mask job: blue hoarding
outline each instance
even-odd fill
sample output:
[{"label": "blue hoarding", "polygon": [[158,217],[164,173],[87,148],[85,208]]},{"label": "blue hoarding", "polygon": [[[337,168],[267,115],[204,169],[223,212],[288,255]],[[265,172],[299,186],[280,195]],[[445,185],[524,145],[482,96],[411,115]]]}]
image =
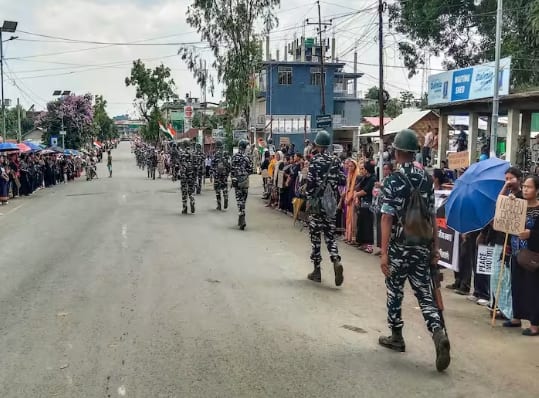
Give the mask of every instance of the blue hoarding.
[{"label": "blue hoarding", "polygon": [[[441,104],[492,97],[494,93],[494,76],[495,64],[493,62],[462,69],[453,70],[429,76],[428,99],[428,104],[431,105]],[[499,95],[509,95],[511,56],[500,60],[499,89]]]}]

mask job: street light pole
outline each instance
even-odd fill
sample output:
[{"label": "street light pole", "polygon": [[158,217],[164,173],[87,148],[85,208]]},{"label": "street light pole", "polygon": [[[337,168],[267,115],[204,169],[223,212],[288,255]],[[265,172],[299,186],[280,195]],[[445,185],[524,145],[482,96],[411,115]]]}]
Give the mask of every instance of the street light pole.
[{"label": "street light pole", "polygon": [[3,41],[2,32],[8,32],[12,33],[15,32],[18,23],[11,21],[4,21],[2,26],[0,28],[0,67],[1,93],[1,97],[2,121],[3,119],[2,126],[3,141],[6,142],[7,138],[6,125],[5,105],[4,90],[4,86],[3,65],[4,61],[3,50]]},{"label": "street light pole", "polygon": [[3,44],[2,31],[3,31],[0,27],[0,62],[1,84],[1,99],[2,121],[2,132],[3,142],[6,142],[7,136],[6,132],[6,128],[4,96],[4,88],[3,65]]},{"label": "street light pole", "polygon": [[497,157],[497,136],[498,130],[499,108],[499,78],[500,68],[501,46],[501,41],[503,9],[503,0],[498,0],[497,7],[496,34],[495,57],[494,83],[493,102],[493,107],[491,127],[490,138],[490,157]]}]

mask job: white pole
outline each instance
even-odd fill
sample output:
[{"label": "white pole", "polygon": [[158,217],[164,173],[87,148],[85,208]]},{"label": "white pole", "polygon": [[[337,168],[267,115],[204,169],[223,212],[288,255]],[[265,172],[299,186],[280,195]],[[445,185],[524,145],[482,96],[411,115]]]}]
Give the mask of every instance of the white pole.
[{"label": "white pole", "polygon": [[496,36],[495,59],[494,82],[493,102],[493,106],[490,141],[490,157],[496,157],[497,138],[499,111],[499,76],[500,68],[501,46],[502,18],[503,12],[503,0],[498,0],[497,11]]}]

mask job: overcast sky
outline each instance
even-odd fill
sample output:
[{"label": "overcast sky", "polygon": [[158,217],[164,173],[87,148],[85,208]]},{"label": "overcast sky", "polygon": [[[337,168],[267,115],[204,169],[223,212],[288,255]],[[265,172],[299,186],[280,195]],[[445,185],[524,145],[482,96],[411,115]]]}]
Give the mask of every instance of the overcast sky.
[{"label": "overcast sky", "polygon": [[[189,91],[193,97],[200,97],[200,91],[182,60],[176,55],[181,43],[199,42],[199,37],[184,20],[189,0],[0,0],[3,19],[18,21],[18,39],[4,43],[4,75],[5,97],[15,101],[18,96],[25,107],[35,104],[36,109],[43,109],[46,102],[51,100],[53,90],[70,90],[78,94],[102,94],[108,102],[111,116],[133,112],[132,102],[135,90],[125,87],[124,80],[129,74],[132,60],[140,58],[149,66],[155,66],[162,62],[172,69],[178,93],[182,98]],[[360,80],[359,89],[364,90],[376,84],[378,73],[376,1],[372,0],[332,0],[328,2],[321,1],[322,19],[334,18],[332,28],[328,28],[329,37],[335,30],[337,53],[341,60],[353,61],[353,44],[358,40],[360,71],[367,74]],[[277,11],[279,25],[271,35],[272,56],[278,47],[282,59],[285,44],[296,36],[301,37],[303,20],[317,21],[317,8],[313,0],[286,0]],[[400,91],[409,90],[419,95],[421,88],[421,76],[408,80],[406,69],[386,67],[387,90],[396,97]],[[402,66],[396,47],[398,37],[388,35],[385,39],[386,65]],[[24,32],[85,41],[122,43],[135,42],[154,45],[108,45],[67,42],[34,35]],[[306,36],[311,37],[315,34],[315,26],[306,26]],[[218,101],[221,97],[218,89],[214,97],[208,96],[208,100]],[[201,44],[197,44],[210,61],[208,50]],[[4,40],[9,39],[10,33],[4,33]],[[346,69],[352,70],[352,61]],[[363,12],[351,14],[359,10]]]}]

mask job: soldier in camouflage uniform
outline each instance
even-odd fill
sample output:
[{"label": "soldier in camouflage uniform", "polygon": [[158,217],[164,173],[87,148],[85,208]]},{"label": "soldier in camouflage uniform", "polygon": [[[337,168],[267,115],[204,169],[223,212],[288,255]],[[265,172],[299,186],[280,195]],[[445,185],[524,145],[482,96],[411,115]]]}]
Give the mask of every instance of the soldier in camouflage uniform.
[{"label": "soldier in camouflage uniform", "polygon": [[242,231],[246,228],[245,216],[245,209],[249,185],[249,177],[253,170],[253,166],[249,157],[246,153],[246,149],[248,144],[247,140],[241,140],[238,145],[239,150],[232,158],[232,167],[231,171],[232,181],[232,185],[235,189],[237,205],[239,212],[238,225]]},{"label": "soldier in camouflage uniform", "polygon": [[187,205],[187,199],[189,196],[191,214],[195,212],[195,197],[194,199],[196,176],[196,156],[193,150],[189,139],[185,138],[182,142],[182,149],[180,153],[180,175],[182,198],[182,214],[187,214],[188,210]]},{"label": "soldier in camouflage uniform", "polygon": [[202,184],[203,183],[204,167],[205,156],[203,151],[202,150],[202,145],[200,144],[196,144],[196,149],[195,153],[196,157],[196,164],[197,168],[196,177],[196,192],[197,194],[201,194]]},{"label": "soldier in camouflage uniform", "polygon": [[[327,149],[331,142],[331,138],[326,131],[320,131],[315,138],[315,142],[317,149],[317,153],[313,158],[309,166],[306,193],[308,202],[314,199],[321,197],[325,189],[326,184],[329,184],[336,198],[338,198],[338,186],[343,186],[346,182],[346,178],[339,161],[327,153]],[[336,286],[340,286],[343,282],[343,268],[339,254],[335,236],[336,222],[335,215],[331,216],[326,215],[325,211],[321,209],[315,214],[311,208],[309,218],[309,230],[312,249],[310,258],[313,263],[314,268],[313,272],[308,275],[308,279],[320,283],[321,281],[321,234],[324,234],[326,244],[334,269]]]},{"label": "soldier in camouflage uniform", "polygon": [[[450,343],[444,329],[440,314],[436,305],[431,284],[431,264],[436,264],[439,258],[438,247],[438,235],[435,219],[433,179],[429,174],[413,165],[414,153],[418,147],[418,141],[415,132],[411,130],[404,130],[397,134],[393,146],[396,152],[396,160],[402,166],[399,170],[386,178],[383,189],[381,232],[381,268],[386,278],[388,323],[393,335],[379,338],[379,344],[392,350],[405,352],[405,344],[402,334],[403,323],[401,311],[405,281],[408,279],[416,296],[428,329],[432,333],[436,351],[436,369],[443,372],[450,364]],[[411,238],[405,235],[403,218],[406,213],[407,200],[415,189],[418,189],[432,217],[433,238],[432,242],[411,245],[405,241]]]},{"label": "soldier in camouflage uniform", "polygon": [[174,142],[171,147],[169,151],[170,153],[170,172],[172,176],[172,180],[173,182],[179,179],[180,162],[181,156],[181,149],[177,146],[176,142]]},{"label": "soldier in camouflage uniform", "polygon": [[229,155],[224,150],[222,141],[217,141],[216,146],[217,150],[213,159],[211,167],[214,180],[214,189],[216,194],[217,204],[216,210],[222,210],[221,199],[221,191],[222,191],[224,202],[224,209],[228,209],[228,179],[231,169],[231,160]]}]

